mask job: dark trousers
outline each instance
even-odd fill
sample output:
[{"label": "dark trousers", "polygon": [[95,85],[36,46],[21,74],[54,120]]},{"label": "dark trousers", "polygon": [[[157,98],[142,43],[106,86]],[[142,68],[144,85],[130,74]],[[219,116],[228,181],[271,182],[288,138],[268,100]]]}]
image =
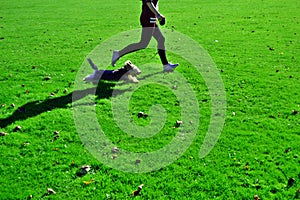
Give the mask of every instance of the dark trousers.
[{"label": "dark trousers", "polygon": [[158,46],[157,45],[159,55],[162,63],[164,65],[168,64],[168,61],[166,57],[165,42],[165,38],[162,33],[158,26],[154,26],[156,27],[143,27],[140,41],[138,43],[134,43],[129,45],[123,49],[119,51],[119,56],[121,57],[129,53],[137,51],[146,48],[150,42],[152,36],[156,39]]}]

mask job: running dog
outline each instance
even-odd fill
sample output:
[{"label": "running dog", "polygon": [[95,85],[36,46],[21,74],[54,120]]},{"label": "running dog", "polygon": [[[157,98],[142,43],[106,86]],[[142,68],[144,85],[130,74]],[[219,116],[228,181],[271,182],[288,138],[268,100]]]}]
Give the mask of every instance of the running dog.
[{"label": "running dog", "polygon": [[117,81],[122,80],[127,82],[138,83],[137,77],[141,72],[141,71],[138,67],[131,63],[131,61],[126,61],[123,67],[119,69],[115,70],[99,70],[98,68],[89,57],[87,60],[92,68],[94,69],[94,73],[87,76],[83,79],[84,81],[88,82],[92,82],[93,84],[97,84],[99,80]]}]

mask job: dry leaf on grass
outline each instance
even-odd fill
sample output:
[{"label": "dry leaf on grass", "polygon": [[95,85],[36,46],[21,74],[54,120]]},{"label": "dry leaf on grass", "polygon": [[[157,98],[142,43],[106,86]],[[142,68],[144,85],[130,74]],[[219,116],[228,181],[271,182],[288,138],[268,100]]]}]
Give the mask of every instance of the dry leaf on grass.
[{"label": "dry leaf on grass", "polygon": [[147,118],[148,116],[149,115],[143,112],[139,112],[138,114],[138,118]]},{"label": "dry leaf on grass", "polygon": [[138,158],[135,163],[138,164],[142,163],[141,162],[140,158],[139,160]]},{"label": "dry leaf on grass", "polygon": [[48,188],[47,190],[48,194],[56,194],[56,193],[52,188]]},{"label": "dry leaf on grass", "polygon": [[295,115],[299,114],[299,111],[297,110],[292,110],[292,114]]},{"label": "dry leaf on grass", "polygon": [[84,175],[88,173],[91,169],[91,166],[87,165],[83,165],[82,167],[81,165],[81,174]]},{"label": "dry leaf on grass", "polygon": [[0,136],[7,136],[8,134],[4,132],[0,132]]},{"label": "dry leaf on grass", "polygon": [[13,131],[16,132],[20,131],[22,128],[21,126],[16,126]]},{"label": "dry leaf on grass", "polygon": [[115,148],[112,148],[111,152],[113,153],[117,153],[119,150],[119,148],[117,147],[113,147]]},{"label": "dry leaf on grass", "polygon": [[141,184],[142,185],[138,186],[138,189],[133,192],[132,195],[135,196],[139,195],[140,191],[141,191],[144,185],[145,184]]},{"label": "dry leaf on grass", "polygon": [[177,120],[175,124],[174,128],[176,128],[180,127],[183,123],[182,121],[178,120]]},{"label": "dry leaf on grass", "polygon": [[94,179],[89,180],[91,181],[84,181],[82,182],[86,185],[89,185],[94,182]]}]

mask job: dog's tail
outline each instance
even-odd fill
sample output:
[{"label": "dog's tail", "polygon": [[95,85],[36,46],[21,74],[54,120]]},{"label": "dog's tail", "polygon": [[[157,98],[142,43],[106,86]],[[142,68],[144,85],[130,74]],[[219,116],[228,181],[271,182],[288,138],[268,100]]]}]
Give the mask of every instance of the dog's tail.
[{"label": "dog's tail", "polygon": [[98,70],[98,68],[93,62],[91,59],[92,58],[87,58],[87,60],[92,68],[95,70]]}]

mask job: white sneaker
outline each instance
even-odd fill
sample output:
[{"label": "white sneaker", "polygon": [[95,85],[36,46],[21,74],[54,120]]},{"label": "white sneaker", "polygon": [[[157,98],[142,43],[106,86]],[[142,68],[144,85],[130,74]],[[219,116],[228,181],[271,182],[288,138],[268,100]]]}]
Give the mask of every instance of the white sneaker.
[{"label": "white sneaker", "polygon": [[173,72],[176,67],[180,65],[177,63],[175,64],[169,63],[165,65],[164,66],[164,72]]},{"label": "white sneaker", "polygon": [[112,58],[112,63],[111,61],[112,66],[115,66],[115,64],[119,58],[119,51],[115,50],[113,53]]}]

